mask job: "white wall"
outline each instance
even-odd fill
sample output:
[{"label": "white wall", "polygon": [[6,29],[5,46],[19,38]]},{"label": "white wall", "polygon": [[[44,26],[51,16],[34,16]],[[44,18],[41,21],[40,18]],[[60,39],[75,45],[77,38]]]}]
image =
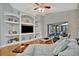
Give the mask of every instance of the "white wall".
[{"label": "white wall", "polygon": [[43,25],[45,25],[41,28],[43,28],[42,31],[43,37],[46,37],[47,35],[47,24],[51,24],[60,22],[67,21],[69,22],[69,34],[71,34],[71,38],[76,38],[77,36],[77,10],[73,10],[69,11],[61,12],[46,14],[44,17],[44,20]]}]

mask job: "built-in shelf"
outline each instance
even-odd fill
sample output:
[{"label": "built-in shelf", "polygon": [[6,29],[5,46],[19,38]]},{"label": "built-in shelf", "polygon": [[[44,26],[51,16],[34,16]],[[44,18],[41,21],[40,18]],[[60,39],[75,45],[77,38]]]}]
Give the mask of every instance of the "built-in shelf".
[{"label": "built-in shelf", "polygon": [[26,35],[33,34],[35,33],[23,33],[20,35]]},{"label": "built-in shelf", "polygon": [[15,22],[9,21],[5,21],[6,23],[13,24],[19,24],[19,22]]},{"label": "built-in shelf", "polygon": [[[32,34],[34,34],[35,35],[34,31],[29,33],[27,32],[27,33],[25,32],[25,33],[20,32],[22,31],[22,26],[24,25],[24,26],[31,27],[32,26],[33,27],[33,30],[34,30],[34,26],[35,26],[34,20],[31,20],[31,18],[29,18],[29,16],[26,15],[26,17],[23,17],[23,19],[22,19],[22,14],[21,13],[20,14],[15,14],[15,13],[8,13],[8,12],[4,12],[4,15],[5,17],[3,21],[5,23],[6,28],[4,32],[6,33],[4,35],[5,36],[4,39],[6,39],[6,42],[5,43],[3,43],[4,46],[12,45],[12,44],[15,44],[20,42],[20,43],[25,40],[22,40],[24,36],[25,37],[25,39],[29,40],[31,36],[34,36]],[[17,37],[19,38],[19,41],[18,42],[17,41],[16,42],[14,41],[12,43],[8,43],[8,40],[13,39]],[[29,39],[26,38],[25,36],[29,36]],[[15,34],[9,34],[9,33],[15,33]],[[23,21],[24,18],[24,21]],[[27,18],[25,19],[25,18]],[[27,20],[29,20],[27,21]],[[16,32],[16,31],[18,31]],[[28,19],[29,18],[29,19]],[[29,30],[29,29],[28,29]],[[26,41],[26,40],[25,41]]]},{"label": "built-in shelf", "polygon": [[20,23],[23,25],[33,26],[35,24],[31,23]]},{"label": "built-in shelf", "polygon": [[8,34],[5,36],[18,36],[20,34]]}]

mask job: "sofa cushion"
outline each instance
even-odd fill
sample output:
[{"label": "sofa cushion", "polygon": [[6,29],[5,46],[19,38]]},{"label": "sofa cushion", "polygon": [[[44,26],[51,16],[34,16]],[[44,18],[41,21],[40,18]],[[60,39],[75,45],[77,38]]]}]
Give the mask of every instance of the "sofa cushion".
[{"label": "sofa cushion", "polygon": [[60,55],[58,56],[79,56],[79,47],[76,42],[72,41],[68,44],[68,48],[62,52],[58,54]]},{"label": "sofa cushion", "polygon": [[55,49],[54,47],[53,54],[56,55],[57,55],[68,47],[68,44],[70,41],[66,39],[63,40],[56,44]]}]

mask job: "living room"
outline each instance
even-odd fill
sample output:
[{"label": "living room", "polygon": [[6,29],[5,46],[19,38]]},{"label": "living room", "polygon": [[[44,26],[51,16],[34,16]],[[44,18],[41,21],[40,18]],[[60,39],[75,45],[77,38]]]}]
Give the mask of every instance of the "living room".
[{"label": "living room", "polygon": [[[28,45],[29,43],[30,45],[33,44],[38,44],[36,45],[42,48],[39,44],[43,44],[43,48],[45,43],[46,44],[48,44],[45,46],[49,46],[47,45],[55,43],[54,40],[50,40],[53,39],[57,39],[56,41],[60,38],[61,40],[60,35],[61,37],[61,32],[63,32],[68,35],[67,36],[66,39],[68,38],[73,41],[78,38],[79,38],[78,35],[79,35],[78,31],[79,27],[78,23],[79,21],[78,17],[79,11],[79,4],[77,3],[3,3],[1,4],[0,2],[0,8],[1,6],[0,11],[1,9],[0,14],[0,36],[1,34],[0,39],[0,53],[1,51],[0,55],[4,56],[5,55],[9,56],[12,55],[12,56],[15,55],[24,55],[23,52],[26,48]],[[39,51],[37,55],[37,53],[33,56],[40,55],[38,56],[43,55],[52,55],[53,57],[53,54],[47,54],[39,53]],[[71,54],[74,55],[79,55],[79,54]],[[33,50],[30,50],[31,48],[30,49],[28,48],[31,52]],[[33,48],[34,45],[31,47]],[[41,9],[41,10],[38,9],[42,8]],[[44,10],[42,9],[45,8]],[[24,44],[25,43],[26,43],[28,44]],[[27,54],[28,55],[29,51]],[[44,47],[43,49],[45,49]],[[64,24],[66,25],[63,25]],[[48,48],[47,49],[48,51]]]}]

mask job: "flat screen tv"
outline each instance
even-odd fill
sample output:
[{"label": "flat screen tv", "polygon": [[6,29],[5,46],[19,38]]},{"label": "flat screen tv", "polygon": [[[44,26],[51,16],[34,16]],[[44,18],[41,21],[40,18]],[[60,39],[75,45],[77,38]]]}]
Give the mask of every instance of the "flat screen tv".
[{"label": "flat screen tv", "polygon": [[23,25],[22,24],[21,33],[33,33],[33,26],[29,26]]}]

